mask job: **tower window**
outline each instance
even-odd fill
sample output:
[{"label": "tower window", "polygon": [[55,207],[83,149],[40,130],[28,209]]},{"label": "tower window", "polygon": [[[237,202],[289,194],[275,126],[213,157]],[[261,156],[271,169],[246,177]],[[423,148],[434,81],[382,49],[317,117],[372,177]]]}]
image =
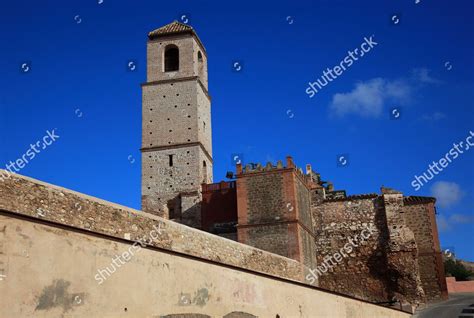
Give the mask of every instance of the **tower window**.
[{"label": "tower window", "polygon": [[165,72],[179,71],[179,49],[174,45],[170,45],[166,47],[165,51],[164,66]]},{"label": "tower window", "polygon": [[207,166],[206,161],[203,161],[202,165],[203,179],[202,183],[207,183]]},{"label": "tower window", "polygon": [[202,53],[199,50],[197,55],[198,63],[198,73],[199,77],[203,78],[204,68]]},{"label": "tower window", "polygon": [[206,124],[207,123],[203,122],[203,131],[206,131]]},{"label": "tower window", "polygon": [[172,167],[173,165],[173,155],[169,155],[169,166]]}]

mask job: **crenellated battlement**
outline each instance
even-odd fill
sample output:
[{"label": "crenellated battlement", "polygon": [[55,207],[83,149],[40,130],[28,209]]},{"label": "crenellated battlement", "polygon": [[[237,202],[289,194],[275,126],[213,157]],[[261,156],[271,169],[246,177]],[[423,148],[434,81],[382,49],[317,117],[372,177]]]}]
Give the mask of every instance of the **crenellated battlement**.
[{"label": "crenellated battlement", "polygon": [[252,164],[246,164],[245,166],[241,164],[237,164],[236,173],[237,178],[247,176],[252,174],[271,173],[277,173],[291,171],[295,173],[307,187],[312,188],[317,187],[321,187],[321,182],[320,175],[312,170],[310,163],[306,165],[306,171],[304,172],[302,168],[296,166],[291,156],[286,156],[286,165],[280,160],[275,164],[268,162],[264,165],[260,163]]}]

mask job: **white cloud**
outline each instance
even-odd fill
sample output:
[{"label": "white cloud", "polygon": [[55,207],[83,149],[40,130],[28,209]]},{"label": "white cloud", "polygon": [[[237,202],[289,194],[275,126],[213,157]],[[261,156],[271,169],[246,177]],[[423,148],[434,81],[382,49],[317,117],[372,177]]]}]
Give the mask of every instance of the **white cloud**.
[{"label": "white cloud", "polygon": [[456,214],[454,214],[449,218],[454,222],[463,224],[470,223],[474,222],[474,216],[470,215]]},{"label": "white cloud", "polygon": [[463,193],[460,187],[457,183],[451,182],[441,181],[437,181],[439,182],[435,182],[431,188],[431,192],[434,197],[436,197],[438,205],[445,208],[451,206],[459,201],[462,197]]},{"label": "white cloud", "polygon": [[374,78],[364,82],[358,82],[351,91],[344,93],[336,93],[332,98],[330,105],[330,114],[341,117],[349,114],[353,114],[368,118],[376,118],[383,114],[385,105],[389,104],[393,107],[404,105],[409,103],[413,97],[415,91],[425,84],[435,84],[441,82],[430,76],[429,70],[423,68],[413,69],[411,78],[406,78],[391,80],[380,78]]},{"label": "white cloud", "polygon": [[452,226],[447,219],[443,216],[438,216],[437,220],[437,224],[440,231],[441,232],[445,232],[452,229]]},{"label": "white cloud", "polygon": [[422,119],[428,121],[437,121],[446,118],[446,115],[444,113],[436,111],[437,112],[435,112],[431,114],[426,114],[422,116]]},{"label": "white cloud", "polygon": [[412,70],[412,75],[414,80],[422,84],[440,84],[443,82],[433,77],[432,77],[429,70],[425,68],[417,68]]},{"label": "white cloud", "polygon": [[437,224],[440,231],[443,232],[451,230],[455,227],[456,224],[465,224],[474,223],[474,215],[454,214],[447,218],[443,216],[438,216],[437,220]]},{"label": "white cloud", "polygon": [[382,113],[385,96],[385,81],[381,78],[377,78],[364,82],[359,82],[351,92],[347,93],[339,93],[334,95],[330,107],[331,112],[336,115],[341,116],[348,114],[354,113],[364,117],[377,117]]}]

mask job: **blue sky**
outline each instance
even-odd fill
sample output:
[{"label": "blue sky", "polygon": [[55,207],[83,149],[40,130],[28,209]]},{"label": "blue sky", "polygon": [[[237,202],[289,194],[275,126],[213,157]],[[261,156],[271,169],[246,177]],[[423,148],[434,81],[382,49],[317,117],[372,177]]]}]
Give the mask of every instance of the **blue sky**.
[{"label": "blue sky", "polygon": [[[60,139],[39,154],[22,170],[21,174],[135,208],[140,208],[141,83],[145,81],[146,33],[185,15],[207,48],[209,65],[209,90],[212,97],[212,113],[215,181],[225,179],[225,172],[232,169],[231,154],[242,153],[246,162],[275,161],[291,154],[299,166],[309,163],[338,189],[344,189],[350,194],[378,192],[381,185],[398,189],[409,195],[437,195],[441,245],[454,250],[458,256],[473,260],[472,234],[474,221],[474,151],[466,151],[417,192],[411,185],[413,177],[426,171],[428,164],[441,158],[458,142],[464,140],[474,128],[473,102],[474,90],[473,1],[357,1],[241,1],[237,3],[217,1],[102,1],[20,1],[2,2],[0,17],[4,26],[1,30],[0,76],[0,163],[5,164],[22,156],[30,146],[55,127]],[[335,67],[370,35],[378,44],[310,99],[305,91],[309,82],[316,81],[325,69]],[[338,157],[341,153],[347,156],[348,165],[338,166]],[[243,66],[240,72],[233,71],[231,64],[238,60]],[[391,108],[398,108],[399,119],[390,119]],[[134,71],[127,70],[129,60],[137,63]],[[22,73],[22,63],[27,63],[30,71]]]}]

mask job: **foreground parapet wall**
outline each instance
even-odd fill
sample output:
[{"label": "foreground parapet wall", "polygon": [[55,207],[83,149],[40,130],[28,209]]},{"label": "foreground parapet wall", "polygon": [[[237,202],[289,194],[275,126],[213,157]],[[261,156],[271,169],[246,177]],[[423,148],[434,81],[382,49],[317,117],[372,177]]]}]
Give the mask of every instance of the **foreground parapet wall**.
[{"label": "foreground parapet wall", "polygon": [[[369,317],[408,318],[409,314],[321,290],[298,282],[301,272],[300,264],[294,261],[136,211],[19,176],[13,176],[0,184],[0,290],[3,317],[150,317],[246,317]],[[134,243],[142,234],[148,239],[144,246]]]},{"label": "foreground parapet wall", "polygon": [[136,252],[127,263],[118,267],[100,284],[94,278],[98,270],[112,269],[111,259],[132,248],[129,242],[112,240],[102,237],[23,219],[1,212],[0,217],[0,241],[4,242],[1,257],[8,260],[4,268],[5,278],[0,283],[0,290],[2,309],[0,317],[75,317],[99,317],[112,318],[129,317],[178,318],[207,318],[222,317],[231,318],[278,317],[313,317],[408,318],[409,314],[336,295],[298,284],[259,275],[151,248],[144,248]]},{"label": "foreground parapet wall", "polygon": [[0,209],[40,220],[47,221],[121,239],[127,240],[133,243],[150,234],[158,226],[162,234],[148,242],[150,246],[188,255],[223,264],[297,281],[304,281],[305,271],[302,265],[296,261],[228,240],[149,214],[98,199],[18,175],[14,175],[0,183]]}]

